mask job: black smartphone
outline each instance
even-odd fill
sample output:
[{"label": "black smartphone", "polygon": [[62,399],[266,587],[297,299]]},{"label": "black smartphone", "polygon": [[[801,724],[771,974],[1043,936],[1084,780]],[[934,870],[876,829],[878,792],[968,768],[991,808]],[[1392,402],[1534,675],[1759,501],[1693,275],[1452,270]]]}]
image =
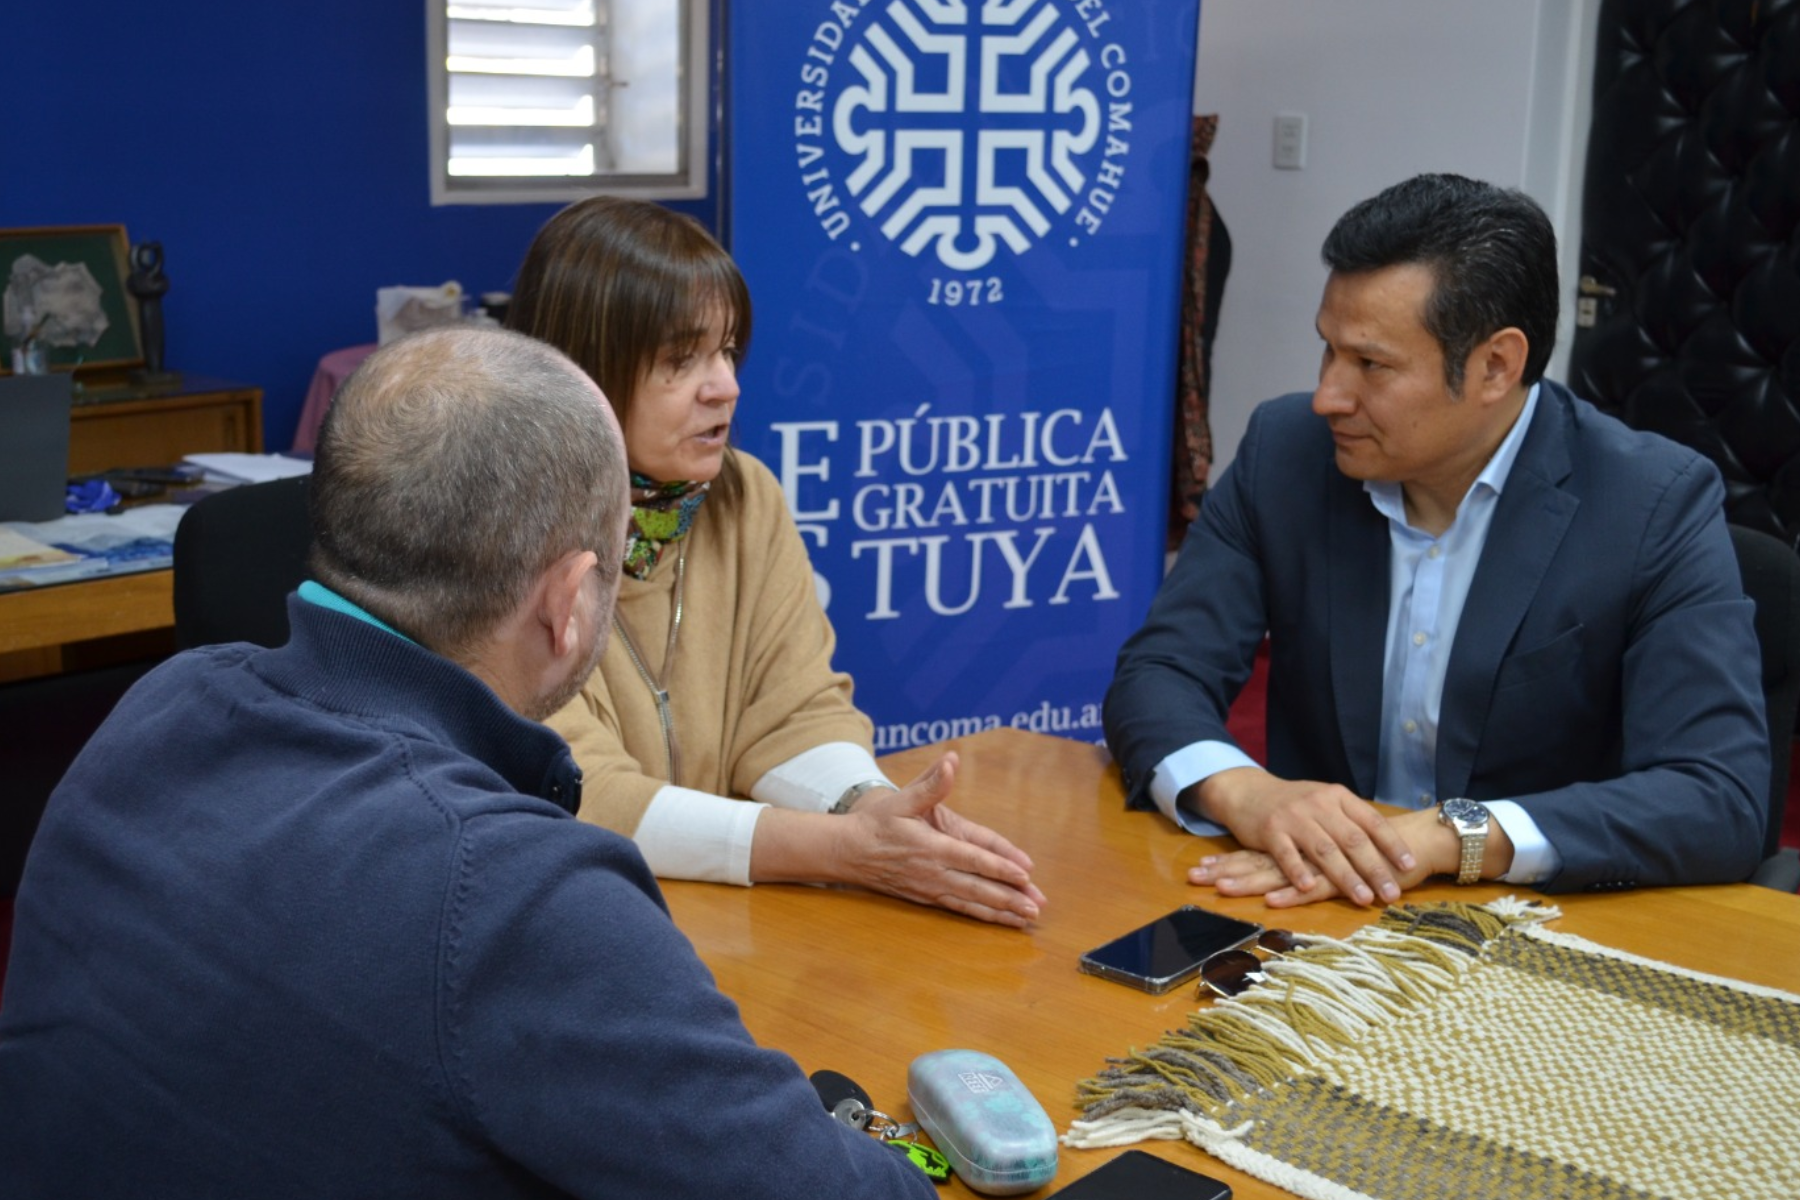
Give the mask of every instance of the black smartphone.
[{"label": "black smartphone", "polygon": [[1206,958],[1218,952],[1247,944],[1263,931],[1260,925],[1187,905],[1081,956],[1079,970],[1120,982],[1153,994],[1161,994],[1193,978]]},{"label": "black smartphone", "polygon": [[1228,1200],[1232,1194],[1230,1186],[1221,1181],[1140,1150],[1128,1150],[1044,1200]]}]

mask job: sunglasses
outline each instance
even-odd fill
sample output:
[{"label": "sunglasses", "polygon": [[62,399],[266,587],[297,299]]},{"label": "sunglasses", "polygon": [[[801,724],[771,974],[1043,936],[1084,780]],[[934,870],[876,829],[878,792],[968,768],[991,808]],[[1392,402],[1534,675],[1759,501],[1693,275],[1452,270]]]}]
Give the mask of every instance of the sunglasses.
[{"label": "sunglasses", "polygon": [[[1238,948],[1215,953],[1203,961],[1200,971],[1200,982],[1197,994],[1204,995],[1206,988],[1223,998],[1237,997],[1255,983],[1265,982],[1267,978],[1263,970],[1263,960],[1246,949]],[[1256,947],[1278,956],[1289,953],[1305,943],[1300,936],[1286,930],[1270,929],[1262,932],[1255,941]]]}]

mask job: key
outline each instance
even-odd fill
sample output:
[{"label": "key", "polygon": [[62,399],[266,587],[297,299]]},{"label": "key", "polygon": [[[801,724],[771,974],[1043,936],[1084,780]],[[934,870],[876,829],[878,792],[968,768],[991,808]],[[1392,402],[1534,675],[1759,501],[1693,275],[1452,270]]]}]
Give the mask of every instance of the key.
[{"label": "key", "polygon": [[950,1173],[949,1161],[937,1150],[907,1139],[915,1138],[921,1126],[916,1122],[901,1123],[875,1109],[868,1093],[851,1079],[835,1071],[821,1070],[812,1073],[809,1078],[825,1107],[833,1118],[859,1131],[873,1134],[885,1145],[906,1157],[936,1183],[946,1183]]},{"label": "key", "polygon": [[846,1097],[831,1109],[831,1116],[861,1132],[866,1132],[874,1112],[854,1097]]}]

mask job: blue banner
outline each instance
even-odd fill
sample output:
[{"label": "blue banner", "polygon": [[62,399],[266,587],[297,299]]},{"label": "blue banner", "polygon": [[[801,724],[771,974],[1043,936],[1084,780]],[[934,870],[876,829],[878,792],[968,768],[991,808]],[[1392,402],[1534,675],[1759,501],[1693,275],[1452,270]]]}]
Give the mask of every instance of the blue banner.
[{"label": "blue banner", "polygon": [[1141,620],[1161,576],[1170,484],[1170,450],[1198,0],[738,0],[729,13],[730,246],[749,283],[756,311],[737,419],[737,440],[780,477],[839,638],[838,665],[856,678],[858,704],[875,719],[880,752],[1008,725],[1097,741],[1100,704],[1118,647]]}]

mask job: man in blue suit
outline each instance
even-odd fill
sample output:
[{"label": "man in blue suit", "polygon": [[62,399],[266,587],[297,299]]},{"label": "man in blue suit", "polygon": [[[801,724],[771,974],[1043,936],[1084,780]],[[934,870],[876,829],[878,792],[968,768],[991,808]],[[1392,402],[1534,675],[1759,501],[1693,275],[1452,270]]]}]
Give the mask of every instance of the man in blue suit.
[{"label": "man in blue suit", "polygon": [[[1626,427],[1542,376],[1554,339],[1559,301],[1554,230],[1527,196],[1455,176],[1427,174],[1399,184],[1349,210],[1322,250],[1329,274],[1316,324],[1324,346],[1318,388],[1258,407],[1234,461],[1209,494],[1142,629],[1123,646],[1105,708],[1106,732],[1134,805],[1155,807],[1194,832],[1229,831],[1245,850],[1202,860],[1189,881],[1284,907],[1340,894],[1360,904],[1392,900],[1430,874],[1505,880],[1554,892],[1741,880],[1756,866],[1765,825],[1769,766],[1755,631],[1722,514],[1723,489],[1714,465],[1683,446]],[[1267,770],[1232,745],[1225,718],[1266,633],[1270,661]],[[1384,818],[1368,798],[1410,810]]]}]

